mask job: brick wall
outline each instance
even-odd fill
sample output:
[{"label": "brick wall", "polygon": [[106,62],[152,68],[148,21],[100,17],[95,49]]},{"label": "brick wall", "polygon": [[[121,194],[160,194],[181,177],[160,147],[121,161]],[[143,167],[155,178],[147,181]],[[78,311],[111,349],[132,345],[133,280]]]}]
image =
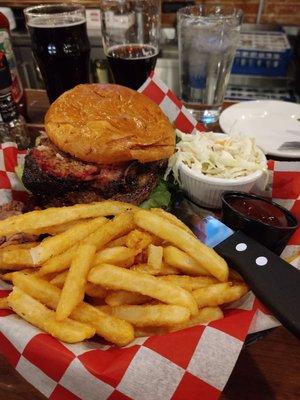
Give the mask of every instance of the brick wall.
[{"label": "brick wall", "polygon": [[283,25],[291,25],[300,26],[300,0],[266,0],[265,5],[264,12],[262,16],[262,22],[274,22]]},{"label": "brick wall", "polygon": [[[283,25],[289,25],[300,26],[300,0],[264,0],[264,7],[260,23],[273,23]],[[254,23],[256,20],[259,4],[259,0],[195,0],[199,3],[206,4],[216,4],[233,5],[244,10],[244,22]],[[175,16],[170,15],[165,17],[165,21],[170,24],[175,23]],[[166,0],[170,2],[175,0]]]}]

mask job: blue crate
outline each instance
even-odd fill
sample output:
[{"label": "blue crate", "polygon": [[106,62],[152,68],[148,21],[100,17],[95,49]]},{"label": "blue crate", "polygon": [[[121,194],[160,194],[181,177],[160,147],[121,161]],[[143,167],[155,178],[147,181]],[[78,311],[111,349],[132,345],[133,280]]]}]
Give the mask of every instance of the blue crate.
[{"label": "blue crate", "polygon": [[292,56],[292,50],[286,35],[284,32],[250,32],[252,33],[242,32],[232,68],[232,73],[236,74],[249,75],[274,76],[285,76]]}]

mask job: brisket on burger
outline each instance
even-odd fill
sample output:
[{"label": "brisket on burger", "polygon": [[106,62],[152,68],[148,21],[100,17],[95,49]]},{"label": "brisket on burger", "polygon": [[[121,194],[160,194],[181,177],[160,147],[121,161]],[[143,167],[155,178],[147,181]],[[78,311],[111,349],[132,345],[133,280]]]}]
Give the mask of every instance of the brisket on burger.
[{"label": "brisket on burger", "polygon": [[35,148],[31,149],[26,157],[22,179],[25,187],[32,193],[39,206],[56,206],[112,199],[138,204],[143,202],[153,193],[166,166],[168,158],[173,154],[175,145],[175,133],[172,125],[157,105],[145,95],[121,86],[110,84],[83,84],[76,87],[60,96],[50,107],[45,118],[45,127],[46,135]]}]

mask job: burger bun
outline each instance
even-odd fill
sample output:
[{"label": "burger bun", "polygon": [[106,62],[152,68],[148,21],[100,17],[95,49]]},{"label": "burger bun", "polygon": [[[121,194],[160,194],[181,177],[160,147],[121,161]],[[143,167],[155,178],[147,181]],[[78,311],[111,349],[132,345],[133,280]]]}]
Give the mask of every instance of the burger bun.
[{"label": "burger bun", "polygon": [[45,118],[45,126],[46,132],[51,141],[61,150],[83,161],[101,164],[108,164],[136,160],[143,163],[169,158],[174,152],[175,144],[175,134],[173,126],[156,103],[144,95],[128,88],[112,84],[83,84],[77,86],[61,95],[50,107]]}]

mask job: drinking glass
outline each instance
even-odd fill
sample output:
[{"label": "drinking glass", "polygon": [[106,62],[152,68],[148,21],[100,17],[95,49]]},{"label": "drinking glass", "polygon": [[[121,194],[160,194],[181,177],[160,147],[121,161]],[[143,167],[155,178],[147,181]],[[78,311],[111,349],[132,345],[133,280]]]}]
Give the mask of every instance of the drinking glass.
[{"label": "drinking glass", "polygon": [[70,4],[40,5],[27,8],[24,11],[27,26],[31,39],[31,46],[33,54],[41,72],[43,78],[50,102],[52,102],[64,92],[81,83],[89,83],[90,44],[87,33],[85,10],[84,6],[72,3]]},{"label": "drinking glass", "polygon": [[192,113],[196,119],[206,124],[214,123],[218,120],[223,102],[226,88],[229,80],[235,53],[238,43],[243,12],[242,11],[231,7],[198,5],[183,8],[178,11],[178,34],[179,56],[180,87],[181,97],[185,105]]},{"label": "drinking glass", "polygon": [[161,7],[160,0],[103,0],[100,4],[103,48],[115,83],[132,88],[136,90],[143,84],[155,66],[159,49],[160,22],[161,14]]}]

